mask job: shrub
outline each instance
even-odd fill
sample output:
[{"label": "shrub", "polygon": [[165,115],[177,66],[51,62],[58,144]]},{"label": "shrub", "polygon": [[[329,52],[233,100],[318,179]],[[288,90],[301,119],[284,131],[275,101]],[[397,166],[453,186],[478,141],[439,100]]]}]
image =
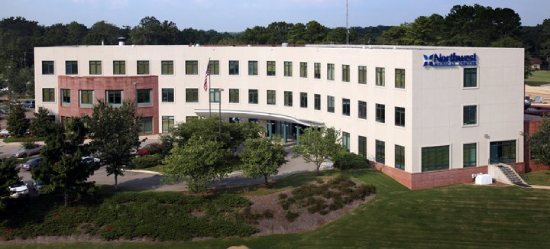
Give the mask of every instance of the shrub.
[{"label": "shrub", "polygon": [[153,167],[158,165],[162,163],[162,157],[159,153],[154,155],[145,155],[147,156],[133,158],[132,160],[131,167],[137,169],[141,169]]},{"label": "shrub", "polygon": [[143,148],[147,150],[151,154],[158,154],[164,151],[164,145],[160,143],[151,143],[146,145]]},{"label": "shrub", "polygon": [[291,222],[295,221],[299,216],[299,213],[290,211],[288,211],[285,216],[288,221]]},{"label": "shrub", "polygon": [[340,170],[357,169],[368,168],[369,164],[368,160],[363,157],[363,156],[352,153],[345,153],[340,155],[339,155],[335,158],[334,167],[340,169]]}]

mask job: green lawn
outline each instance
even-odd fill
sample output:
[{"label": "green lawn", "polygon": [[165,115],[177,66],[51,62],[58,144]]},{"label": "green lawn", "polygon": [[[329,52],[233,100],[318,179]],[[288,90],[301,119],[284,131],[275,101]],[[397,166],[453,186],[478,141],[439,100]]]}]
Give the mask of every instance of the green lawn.
[{"label": "green lawn", "polygon": [[523,175],[524,179],[530,184],[533,185],[541,185],[550,186],[550,171],[540,171],[538,172],[531,172]]},{"label": "green lawn", "polygon": [[550,71],[540,70],[538,71],[536,71],[532,72],[532,74],[529,78],[525,80],[525,84],[532,86],[538,86],[546,84],[550,84]]},{"label": "green lawn", "polygon": [[373,184],[377,187],[377,195],[375,199],[336,221],[314,231],[297,234],[266,236],[240,239],[210,240],[195,242],[151,243],[108,243],[92,244],[88,243],[44,245],[5,245],[0,248],[152,248],[158,249],[167,248],[226,248],[232,245],[246,245],[251,248],[409,248],[550,248],[550,236],[548,236],[548,224],[550,224],[550,191],[507,187],[461,185],[418,191],[409,191],[388,177],[376,171],[368,170],[347,173],[366,183]]}]

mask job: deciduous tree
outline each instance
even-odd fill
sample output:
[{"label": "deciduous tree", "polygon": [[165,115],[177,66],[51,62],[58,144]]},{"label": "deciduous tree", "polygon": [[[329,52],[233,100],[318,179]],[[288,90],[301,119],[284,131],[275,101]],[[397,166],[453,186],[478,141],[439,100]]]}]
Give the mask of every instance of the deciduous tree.
[{"label": "deciduous tree", "polygon": [[3,209],[3,203],[2,199],[10,194],[9,190],[9,186],[14,184],[20,180],[17,170],[15,168],[17,161],[13,158],[7,158],[5,159],[0,159],[0,210]]},{"label": "deciduous tree", "polygon": [[531,154],[534,159],[538,162],[546,165],[550,165],[550,116],[545,116],[542,123],[539,127],[536,133],[533,134],[530,138]]},{"label": "deciduous tree", "polygon": [[29,127],[29,123],[30,123],[28,119],[27,120],[25,114],[25,110],[20,103],[11,103],[10,106],[10,112],[8,116],[7,125],[10,135],[16,136],[17,137],[21,137],[25,135]]},{"label": "deciduous tree", "polygon": [[284,149],[282,145],[272,143],[271,141],[265,138],[246,139],[244,149],[240,155],[242,164],[242,168],[244,175],[251,177],[264,177],[264,182],[267,186],[268,180],[268,176],[277,174],[279,167],[286,162]]},{"label": "deciduous tree", "polygon": [[304,130],[304,133],[300,137],[300,143],[294,147],[294,151],[297,155],[301,155],[306,162],[310,162],[315,164],[317,173],[319,173],[321,164],[328,159],[332,159],[344,149],[340,144],[340,132],[332,128],[317,128],[311,127]]}]

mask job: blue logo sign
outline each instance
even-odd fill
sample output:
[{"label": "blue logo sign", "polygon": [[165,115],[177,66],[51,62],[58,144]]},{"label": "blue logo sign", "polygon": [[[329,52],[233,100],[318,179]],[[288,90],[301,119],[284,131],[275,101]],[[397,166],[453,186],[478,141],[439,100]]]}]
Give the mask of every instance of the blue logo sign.
[{"label": "blue logo sign", "polygon": [[477,66],[477,56],[475,53],[471,55],[458,55],[455,53],[453,53],[447,56],[440,54],[423,55],[424,59],[424,66],[427,67],[429,66],[434,67],[461,66]]}]

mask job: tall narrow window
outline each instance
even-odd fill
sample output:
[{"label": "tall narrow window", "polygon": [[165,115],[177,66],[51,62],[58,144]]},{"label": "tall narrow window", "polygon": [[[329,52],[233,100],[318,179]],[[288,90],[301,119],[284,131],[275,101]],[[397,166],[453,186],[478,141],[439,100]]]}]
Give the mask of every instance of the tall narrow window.
[{"label": "tall narrow window", "polygon": [[267,90],[267,104],[270,105],[275,105],[276,103],[276,91],[274,90]]},{"label": "tall narrow window", "polygon": [[314,94],[314,109],[317,110],[321,110],[321,95],[319,94]]},{"label": "tall narrow window", "polygon": [[174,102],[174,88],[162,88],[162,102]]},{"label": "tall narrow window", "polygon": [[248,75],[258,75],[258,61],[248,61]]},{"label": "tall narrow window", "polygon": [[405,69],[395,69],[395,88],[400,88],[404,89],[405,87]]},{"label": "tall narrow window", "polygon": [[335,105],[334,101],[334,97],[332,96],[327,96],[327,111],[333,113],[335,112],[335,108],[334,105]]},{"label": "tall narrow window", "polygon": [[196,60],[186,60],[185,63],[185,71],[186,75],[198,75],[198,61]]},{"label": "tall narrow window", "polygon": [[173,75],[174,73],[174,66],[173,61],[161,61],[161,74],[164,75]]},{"label": "tall narrow window", "polygon": [[308,97],[306,92],[301,92],[300,95],[300,107],[303,108],[307,108],[308,106]]},{"label": "tall narrow window", "polygon": [[239,89],[229,89],[229,103],[239,103]]},{"label": "tall narrow window", "polygon": [[367,138],[363,136],[358,136],[358,154],[364,157],[368,156],[367,155]]},{"label": "tall narrow window", "polygon": [[125,61],[117,60],[118,61],[113,61],[113,74],[116,75],[122,75],[126,74],[125,69]]},{"label": "tall narrow window", "polygon": [[358,83],[361,84],[366,84],[367,82],[367,67],[365,66],[358,66]]},{"label": "tall narrow window", "polygon": [[321,77],[321,63],[314,63],[314,78],[316,79],[320,79]]},{"label": "tall narrow window", "polygon": [[89,74],[92,75],[101,75],[102,73],[102,62],[100,61],[89,61]]},{"label": "tall narrow window", "polygon": [[274,61],[267,61],[267,76],[275,76],[276,74],[276,62]]},{"label": "tall narrow window", "polygon": [[174,126],[174,116],[162,116],[162,132],[165,133],[170,131]]},{"label": "tall narrow window", "polygon": [[76,61],[66,61],[65,64],[65,70],[67,75],[73,75],[78,74],[78,62]]},{"label": "tall narrow window", "polygon": [[248,100],[249,104],[258,104],[258,90],[256,89],[249,89]]},{"label": "tall narrow window", "polygon": [[385,123],[385,105],[381,104],[376,104],[376,121],[381,123]]},{"label": "tall narrow window", "polygon": [[42,91],[42,101],[45,102],[55,102],[55,89],[53,88],[43,88]]},{"label": "tall narrow window", "polygon": [[449,169],[449,145],[444,145],[446,146],[424,147],[421,150],[421,162],[422,172],[437,170]]},{"label": "tall narrow window", "polygon": [[45,75],[50,75],[54,74],[54,61],[42,61],[42,74]]},{"label": "tall narrow window", "polygon": [[198,102],[198,89],[196,88],[187,88],[186,91],[186,102],[190,103],[194,103]]},{"label": "tall narrow window", "polygon": [[405,125],[405,108],[401,107],[395,107],[395,125],[398,126],[404,127]]},{"label": "tall narrow window", "polygon": [[470,87],[477,87],[477,68],[464,68],[463,85],[463,87],[467,88]]},{"label": "tall narrow window", "polygon": [[463,167],[475,167],[477,163],[477,144],[475,143],[470,143],[468,144],[463,144]]},{"label": "tall narrow window", "polygon": [[350,99],[343,98],[342,101],[342,114],[346,116],[350,116]]},{"label": "tall narrow window", "polygon": [[147,106],[152,104],[152,89],[137,89],[137,102],[138,106]]},{"label": "tall narrow window", "polygon": [[211,103],[219,103],[221,99],[221,92],[219,88],[211,88],[209,92],[210,92],[210,94],[209,98]]},{"label": "tall narrow window", "polygon": [[239,75],[239,61],[237,60],[230,60],[229,63],[229,75]]},{"label": "tall narrow window", "polygon": [[148,134],[153,132],[153,126],[152,117],[141,117],[138,123],[139,125],[139,130],[141,133],[145,133]]},{"label": "tall narrow window", "polygon": [[328,63],[327,66],[327,80],[334,80],[334,64],[330,63]]},{"label": "tall narrow window", "polygon": [[364,101],[358,101],[358,118],[362,119],[366,119],[367,117],[367,103]]},{"label": "tall narrow window", "polygon": [[394,167],[399,169],[404,170],[405,168],[405,146],[395,145],[395,163]]},{"label": "tall narrow window", "polygon": [[300,62],[300,77],[305,78],[307,78],[307,62]]},{"label": "tall narrow window", "polygon": [[380,67],[376,67],[376,86],[385,86],[385,68]]},{"label": "tall narrow window", "polygon": [[61,89],[61,95],[62,103],[63,105],[67,105],[71,103],[70,89]]},{"label": "tall narrow window", "polygon": [[209,71],[210,75],[219,75],[219,61],[217,60],[210,60],[209,65]]},{"label": "tall narrow window", "polygon": [[385,163],[385,143],[384,141],[376,140],[375,143],[375,158],[376,162],[383,164]]},{"label": "tall narrow window", "polygon": [[143,60],[139,61],[137,61],[137,74],[141,75],[148,74],[149,74],[149,61]]},{"label": "tall narrow window", "polygon": [[284,76],[289,77],[291,77],[293,75],[292,70],[292,62],[288,61],[285,61],[284,64]]},{"label": "tall narrow window", "polygon": [[345,82],[349,82],[350,80],[350,66],[348,65],[342,65],[342,81]]},{"label": "tall narrow window", "polygon": [[343,148],[347,150],[348,152],[350,149],[350,133],[346,132],[342,132],[342,144]]},{"label": "tall narrow window", "polygon": [[289,107],[293,106],[293,93],[290,91],[284,91],[284,105],[287,106],[291,106]]},{"label": "tall narrow window", "polygon": [[475,105],[465,105],[467,106],[463,106],[463,124],[466,125],[476,125],[477,123],[477,106]]}]

